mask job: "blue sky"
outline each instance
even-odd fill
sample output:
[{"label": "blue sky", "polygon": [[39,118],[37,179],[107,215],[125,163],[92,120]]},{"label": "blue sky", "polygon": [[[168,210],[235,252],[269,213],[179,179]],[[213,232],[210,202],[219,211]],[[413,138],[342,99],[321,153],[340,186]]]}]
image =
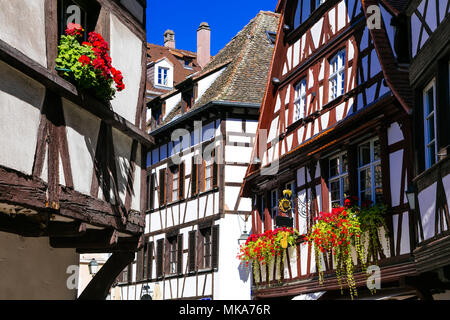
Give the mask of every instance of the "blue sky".
[{"label": "blue sky", "polygon": [[176,48],[196,52],[196,44],[197,40],[196,33],[201,22],[208,22],[212,30],[211,37],[211,54],[215,55],[253,18],[262,10],[267,11],[274,11],[277,4],[277,0],[253,0],[249,1],[241,0],[230,0],[226,1],[210,0],[148,0],[147,5],[147,39],[149,43],[163,45],[163,34],[168,28],[175,31]]}]

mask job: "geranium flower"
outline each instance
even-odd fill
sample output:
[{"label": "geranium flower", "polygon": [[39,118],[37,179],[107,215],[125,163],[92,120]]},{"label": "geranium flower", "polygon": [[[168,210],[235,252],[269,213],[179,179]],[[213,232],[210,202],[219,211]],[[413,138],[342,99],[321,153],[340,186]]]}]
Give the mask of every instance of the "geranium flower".
[{"label": "geranium flower", "polygon": [[81,25],[73,23],[70,23],[67,25],[66,34],[70,36],[81,37],[83,34],[84,30]]},{"label": "geranium flower", "polygon": [[87,65],[91,63],[91,59],[87,56],[86,55],[82,55],[79,59],[79,62],[82,63],[83,66]]}]

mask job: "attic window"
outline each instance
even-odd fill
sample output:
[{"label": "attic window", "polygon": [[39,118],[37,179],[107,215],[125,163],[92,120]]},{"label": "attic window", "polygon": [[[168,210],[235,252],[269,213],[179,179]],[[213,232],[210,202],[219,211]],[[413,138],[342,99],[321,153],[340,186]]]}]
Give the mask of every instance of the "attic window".
[{"label": "attic window", "polygon": [[275,32],[267,31],[266,30],[266,34],[270,44],[273,45],[275,45],[276,41],[276,34]]},{"label": "attic window", "polygon": [[182,98],[184,106],[184,112],[188,112],[192,108],[194,100],[193,90],[189,90],[184,92],[183,91]]}]

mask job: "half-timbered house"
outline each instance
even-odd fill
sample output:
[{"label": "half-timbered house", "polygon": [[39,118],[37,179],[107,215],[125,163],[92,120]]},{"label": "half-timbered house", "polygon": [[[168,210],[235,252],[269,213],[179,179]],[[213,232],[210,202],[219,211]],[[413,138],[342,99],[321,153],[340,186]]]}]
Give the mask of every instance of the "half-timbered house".
[{"label": "half-timbered house", "polygon": [[173,300],[178,299],[250,299],[250,276],[235,258],[239,250],[238,240],[242,233],[250,228],[245,219],[251,214],[251,200],[239,197],[241,185],[249,162],[257,125],[260,106],[265,90],[266,81],[273,50],[273,35],[278,25],[278,15],[271,12],[261,12],[227,44],[201,72],[196,73],[177,85],[174,90],[149,102],[150,135],[155,139],[156,147],[149,152],[147,183],[148,187],[145,244],[136,261],[125,272],[119,284],[122,299],[134,300],[150,295],[153,299]]},{"label": "half-timbered house", "polygon": [[[0,0],[0,18],[2,25],[0,32],[0,250],[1,299],[73,299],[77,297],[76,274],[80,253],[112,253],[111,257],[82,294],[81,298],[105,298],[109,288],[118,275],[133,259],[140,245],[145,224],[144,214],[145,210],[146,155],[154,140],[145,133],[146,117],[145,99],[146,61],[145,1],[137,0],[31,0]],[[79,23],[87,32],[98,31],[109,44],[113,64],[123,73],[126,89],[108,104],[83,93],[59,75],[55,69],[59,38],[63,35],[68,23]]]},{"label": "half-timbered house", "polygon": [[[279,200],[284,189],[292,190],[295,197],[295,208],[292,213],[293,225],[303,235],[309,231],[320,212],[329,212],[333,207],[343,205],[348,196],[358,197],[360,202],[368,201],[385,204],[389,210],[386,217],[388,240],[380,236],[381,249],[377,254],[381,271],[382,290],[377,290],[378,298],[390,296],[424,297],[419,283],[425,282],[416,267],[413,252],[419,243],[447,230],[448,208],[445,198],[449,193],[444,151],[448,143],[448,136],[442,124],[437,141],[433,131],[425,141],[421,132],[417,132],[414,146],[413,128],[420,128],[414,124],[412,114],[416,114],[422,127],[427,123],[415,104],[410,80],[419,91],[416,97],[418,102],[428,99],[438,83],[441,90],[438,97],[442,113],[448,114],[448,12],[448,1],[379,1],[339,0],[315,1],[305,0],[291,1],[279,0],[276,12],[282,13],[265,97],[263,102],[251,164],[247,172],[241,195],[253,198],[253,212],[252,229],[255,234],[275,228]],[[325,272],[324,284],[319,284],[314,248],[300,237],[297,246],[290,248],[281,273],[276,265],[264,266],[254,290],[256,298],[293,297],[320,292],[321,299],[341,297],[333,262],[324,255],[322,268]],[[433,171],[420,178],[419,196],[421,217],[432,217],[436,223],[420,229],[421,235],[416,232],[416,212],[413,205],[408,203],[407,191],[413,184],[416,173],[415,155]],[[356,285],[360,291],[360,296],[370,296],[367,286],[367,275],[360,272],[355,274]],[[424,259],[444,244],[438,240],[437,246],[427,251],[428,245],[422,249]],[[437,119],[430,104],[425,119]],[[423,160],[424,148],[428,148],[428,160]],[[442,262],[449,257],[445,252]],[[429,56],[436,54],[437,61]],[[428,218],[422,224],[430,224]],[[435,67],[428,71],[429,64]],[[441,118],[442,123],[449,120]]]}]

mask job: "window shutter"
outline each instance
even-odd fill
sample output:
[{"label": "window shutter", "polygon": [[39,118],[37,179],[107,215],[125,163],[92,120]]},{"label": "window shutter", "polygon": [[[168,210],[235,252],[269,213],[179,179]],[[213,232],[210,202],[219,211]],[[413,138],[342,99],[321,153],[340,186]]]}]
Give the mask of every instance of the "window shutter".
[{"label": "window shutter", "polygon": [[203,264],[204,256],[204,237],[201,231],[199,231],[198,234],[197,256],[197,264],[199,269],[203,269],[204,267],[204,262]]},{"label": "window shutter", "polygon": [[212,174],[213,184],[213,188],[219,187],[218,186],[218,161],[216,155],[217,150],[214,151],[213,163],[212,170],[213,170]]},{"label": "window shutter", "polygon": [[192,196],[194,196],[197,194],[198,190],[197,191],[198,177],[197,178],[198,171],[198,166],[195,162],[196,160],[194,156],[192,159],[192,169],[191,176]]},{"label": "window shutter", "polygon": [[153,271],[153,256],[154,246],[154,242],[150,242],[147,246],[147,262],[146,260],[147,266],[147,270],[146,268],[147,273],[146,273],[145,277],[147,280],[151,280],[153,275],[152,273]]},{"label": "window shutter", "polygon": [[164,255],[165,255],[164,260],[165,258],[164,267],[164,271],[162,271],[166,274],[168,274],[170,269],[170,243],[168,239],[166,238],[165,242],[165,246]]},{"label": "window shutter", "polygon": [[164,206],[166,202],[166,169],[163,169],[159,171],[160,180],[159,187],[160,195],[159,193],[160,206]]},{"label": "window shutter", "polygon": [[156,178],[155,174],[152,174],[150,178],[150,184],[148,192],[149,192],[149,196],[148,197],[149,201],[149,205],[148,209],[153,210],[155,207],[155,203],[154,199],[155,193],[155,182]]},{"label": "window shutter", "polygon": [[133,281],[133,264],[131,264],[128,266],[128,270],[127,277],[128,275],[127,281],[128,283],[132,283]]},{"label": "window shutter", "polygon": [[189,260],[189,272],[195,272],[196,266],[196,231],[192,231],[190,232],[189,233],[189,252],[188,256]]},{"label": "window shutter", "polygon": [[167,203],[168,203],[172,202],[173,188],[173,174],[171,169],[169,167],[169,170],[167,172],[167,192],[166,190],[167,197],[166,195]]},{"label": "window shutter", "polygon": [[212,262],[212,268],[217,269],[219,265],[219,227],[220,226],[216,225],[212,227],[212,258],[211,256]]},{"label": "window shutter", "polygon": [[199,193],[204,192],[205,188],[205,171],[206,165],[205,167],[205,162],[203,159],[202,162],[200,166],[199,167],[199,172],[200,170],[198,177],[198,186],[199,184],[198,190],[199,188]]},{"label": "window shutter", "polygon": [[157,243],[156,262],[156,269],[157,277],[159,278],[163,276],[163,257],[164,243],[164,239],[160,239]]},{"label": "window shutter", "polygon": [[177,243],[177,273],[180,274],[178,275],[183,274],[183,248],[184,250],[183,242],[183,234],[179,234],[178,236]]},{"label": "window shutter", "polygon": [[179,198],[180,200],[185,198],[185,194],[184,190],[185,184],[185,164],[184,162],[180,164],[179,171]]}]

